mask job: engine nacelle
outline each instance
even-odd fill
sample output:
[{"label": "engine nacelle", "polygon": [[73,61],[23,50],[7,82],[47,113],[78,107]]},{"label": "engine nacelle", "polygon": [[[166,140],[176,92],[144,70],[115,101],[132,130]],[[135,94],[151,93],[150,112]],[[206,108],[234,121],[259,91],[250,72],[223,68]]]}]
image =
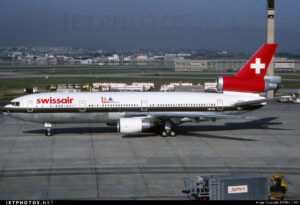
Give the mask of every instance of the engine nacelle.
[{"label": "engine nacelle", "polygon": [[278,88],[278,84],[282,81],[280,76],[267,76],[263,79],[250,79],[233,76],[219,76],[217,79],[217,88],[219,91],[223,91],[244,92],[249,92],[253,93],[262,92],[270,90],[274,90]]},{"label": "engine nacelle", "polygon": [[154,124],[145,119],[141,118],[121,118],[118,122],[117,127],[119,132],[122,133],[138,133],[150,128],[154,126]]},{"label": "engine nacelle", "polygon": [[281,83],[281,76],[265,76],[264,79],[265,81],[269,81],[270,83],[279,84]]}]

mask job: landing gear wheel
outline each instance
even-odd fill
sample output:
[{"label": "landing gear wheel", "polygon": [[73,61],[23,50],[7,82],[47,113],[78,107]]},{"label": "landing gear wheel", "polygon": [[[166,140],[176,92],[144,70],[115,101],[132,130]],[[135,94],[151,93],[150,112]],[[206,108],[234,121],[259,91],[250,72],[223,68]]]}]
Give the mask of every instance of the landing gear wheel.
[{"label": "landing gear wheel", "polygon": [[165,131],[161,131],[160,135],[163,137],[167,137],[168,135],[167,131],[163,130]]},{"label": "landing gear wheel", "polygon": [[52,130],[46,130],[45,133],[46,136],[49,137],[53,135],[54,134],[50,131]]},{"label": "landing gear wheel", "polygon": [[172,137],[176,137],[176,132],[172,130],[171,132],[170,130],[169,136]]}]

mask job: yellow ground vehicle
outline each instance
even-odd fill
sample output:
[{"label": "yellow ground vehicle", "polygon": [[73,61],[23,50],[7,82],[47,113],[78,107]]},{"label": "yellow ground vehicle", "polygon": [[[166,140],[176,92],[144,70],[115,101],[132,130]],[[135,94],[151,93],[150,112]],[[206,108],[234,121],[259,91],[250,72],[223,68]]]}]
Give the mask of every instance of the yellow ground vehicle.
[{"label": "yellow ground vehicle", "polygon": [[283,175],[273,175],[270,182],[270,192],[269,199],[274,200],[283,200],[286,192],[287,190],[287,184],[284,183],[284,179]]},{"label": "yellow ground vehicle", "polygon": [[287,190],[287,184],[284,183],[283,179],[283,175],[273,175],[271,179],[270,185],[270,189],[271,193],[273,191],[285,193]]},{"label": "yellow ground vehicle", "polygon": [[89,91],[90,89],[90,85],[88,84],[84,84],[82,88],[84,89],[82,90],[86,90]]}]

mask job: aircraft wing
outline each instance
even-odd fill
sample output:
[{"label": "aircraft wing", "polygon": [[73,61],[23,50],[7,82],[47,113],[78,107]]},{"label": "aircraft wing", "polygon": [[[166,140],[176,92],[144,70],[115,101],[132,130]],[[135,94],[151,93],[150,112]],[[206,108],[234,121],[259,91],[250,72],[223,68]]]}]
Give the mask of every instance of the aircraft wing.
[{"label": "aircraft wing", "polygon": [[201,112],[195,112],[191,113],[187,112],[176,112],[172,113],[168,112],[125,112],[121,114],[124,117],[145,117],[164,118],[198,118],[217,119],[249,119],[250,117],[241,116],[229,115],[225,115],[209,114]]}]

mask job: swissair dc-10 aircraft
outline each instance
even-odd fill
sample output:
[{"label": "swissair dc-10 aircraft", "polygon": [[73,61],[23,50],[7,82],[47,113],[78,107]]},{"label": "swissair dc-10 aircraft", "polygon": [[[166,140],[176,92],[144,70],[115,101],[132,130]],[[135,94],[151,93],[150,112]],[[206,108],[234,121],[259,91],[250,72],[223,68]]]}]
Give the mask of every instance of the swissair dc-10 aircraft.
[{"label": "swissair dc-10 aircraft", "polygon": [[229,119],[242,119],[246,117],[235,115],[263,107],[268,101],[275,98],[267,99],[258,94],[262,92],[277,88],[277,84],[281,81],[280,77],[274,76],[265,76],[266,71],[277,47],[277,44],[264,44],[234,76],[220,76],[217,80],[217,86],[220,92],[218,93],[182,92],[90,92],[68,93],[54,93],[56,92],[31,94],[14,99],[9,104],[4,107],[4,111],[8,116],[27,121],[44,124],[46,136],[52,136],[51,128],[53,124],[84,123],[106,123],[109,125],[115,125],[120,133],[137,133],[156,126],[161,128],[161,136],[176,136],[175,127],[180,124],[185,122],[192,121],[198,122],[204,120]]}]

